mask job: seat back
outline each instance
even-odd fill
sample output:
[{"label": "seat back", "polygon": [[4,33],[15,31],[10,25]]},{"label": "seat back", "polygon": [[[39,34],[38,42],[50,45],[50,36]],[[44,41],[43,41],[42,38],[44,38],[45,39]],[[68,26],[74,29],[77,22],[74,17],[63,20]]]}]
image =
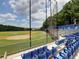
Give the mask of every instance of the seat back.
[{"label": "seat back", "polygon": [[42,54],[44,51],[44,49],[43,48],[40,48],[36,51],[39,51],[37,52]]},{"label": "seat back", "polygon": [[35,50],[31,52],[31,58],[34,59],[38,59],[38,52],[39,51]]},{"label": "seat back", "polygon": [[31,59],[31,52],[29,52],[24,54],[23,53],[22,59]]}]

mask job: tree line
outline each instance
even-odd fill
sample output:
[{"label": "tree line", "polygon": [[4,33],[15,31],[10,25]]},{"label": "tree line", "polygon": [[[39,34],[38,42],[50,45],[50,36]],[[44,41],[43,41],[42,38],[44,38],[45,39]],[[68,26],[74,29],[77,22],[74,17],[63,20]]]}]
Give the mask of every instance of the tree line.
[{"label": "tree line", "polygon": [[74,24],[74,19],[76,22],[76,24],[79,24],[79,0],[72,0],[70,1],[64,5],[62,10],[53,16],[49,16],[43,24],[42,28],[44,29],[50,26],[55,26],[64,25],[68,24],[66,25],[70,24]]},{"label": "tree line", "polygon": [[30,29],[28,28],[24,28],[13,26],[8,25],[4,25],[0,24],[0,31],[25,31]]}]

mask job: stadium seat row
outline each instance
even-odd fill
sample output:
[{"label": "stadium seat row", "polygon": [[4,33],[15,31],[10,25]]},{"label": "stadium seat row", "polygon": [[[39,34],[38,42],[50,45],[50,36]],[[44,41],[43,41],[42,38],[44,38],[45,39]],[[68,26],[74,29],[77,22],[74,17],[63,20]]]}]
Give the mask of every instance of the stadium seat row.
[{"label": "stadium seat row", "polygon": [[55,56],[54,54],[54,59],[70,59],[71,55],[72,57],[73,55],[78,48],[79,46],[79,33],[76,33],[71,35],[65,36],[67,37],[66,48],[62,49],[64,50],[59,51],[59,54],[58,52]]},{"label": "stadium seat row", "polygon": [[71,55],[72,57],[73,55],[78,48],[79,46],[79,41],[77,41],[75,42],[70,45],[69,45],[58,53],[58,54],[54,56],[54,59],[70,59]]},{"label": "stadium seat row", "polygon": [[79,29],[79,26],[77,25],[65,25],[61,26],[58,26],[58,29]]},{"label": "stadium seat row", "polygon": [[36,50],[23,54],[22,59],[48,59],[55,54],[56,50],[53,46],[51,50],[49,50],[46,46],[41,48],[40,48]]},{"label": "stadium seat row", "polygon": [[74,33],[76,34],[68,35],[66,36],[67,42],[66,41],[65,46],[67,47],[62,50],[58,52],[57,53],[57,49],[53,47],[52,48],[50,51],[47,47],[48,46],[45,46],[41,48],[35,50],[27,53],[25,53],[22,55],[22,59],[50,59],[50,57],[53,57],[53,59],[70,59],[71,55],[72,57],[73,55],[78,48],[79,46],[79,33]]}]

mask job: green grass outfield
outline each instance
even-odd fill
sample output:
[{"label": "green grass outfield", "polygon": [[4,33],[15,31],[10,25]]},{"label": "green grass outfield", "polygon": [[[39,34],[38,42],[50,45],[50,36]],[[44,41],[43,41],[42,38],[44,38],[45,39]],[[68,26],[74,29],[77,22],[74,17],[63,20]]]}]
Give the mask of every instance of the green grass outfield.
[{"label": "green grass outfield", "polygon": [[7,32],[0,32],[0,36],[12,36],[19,35],[28,34],[30,32],[28,31],[12,31],[14,32],[9,31]]},{"label": "green grass outfield", "polygon": [[[0,39],[0,57],[3,57],[5,51],[9,52],[8,53],[8,55],[17,53],[18,52],[23,51],[30,48],[29,42],[31,41],[28,39],[24,39],[20,40],[22,39],[18,40],[10,40]],[[32,34],[32,48],[38,46],[45,44],[46,44],[46,40],[47,42],[46,37],[46,33],[42,31],[33,31]],[[20,31],[16,32],[15,33],[13,32],[0,32],[0,36],[9,36],[22,35],[29,34],[29,32],[27,31]],[[48,43],[51,42],[52,42],[52,40],[48,35]]]}]

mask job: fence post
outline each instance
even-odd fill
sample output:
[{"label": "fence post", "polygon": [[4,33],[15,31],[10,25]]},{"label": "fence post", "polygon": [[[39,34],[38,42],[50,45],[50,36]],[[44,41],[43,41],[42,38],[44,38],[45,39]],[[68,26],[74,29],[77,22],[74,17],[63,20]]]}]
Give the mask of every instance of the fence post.
[{"label": "fence post", "polygon": [[29,22],[30,34],[30,49],[32,45],[31,42],[31,29],[32,31],[31,26],[31,0],[29,0]]}]

